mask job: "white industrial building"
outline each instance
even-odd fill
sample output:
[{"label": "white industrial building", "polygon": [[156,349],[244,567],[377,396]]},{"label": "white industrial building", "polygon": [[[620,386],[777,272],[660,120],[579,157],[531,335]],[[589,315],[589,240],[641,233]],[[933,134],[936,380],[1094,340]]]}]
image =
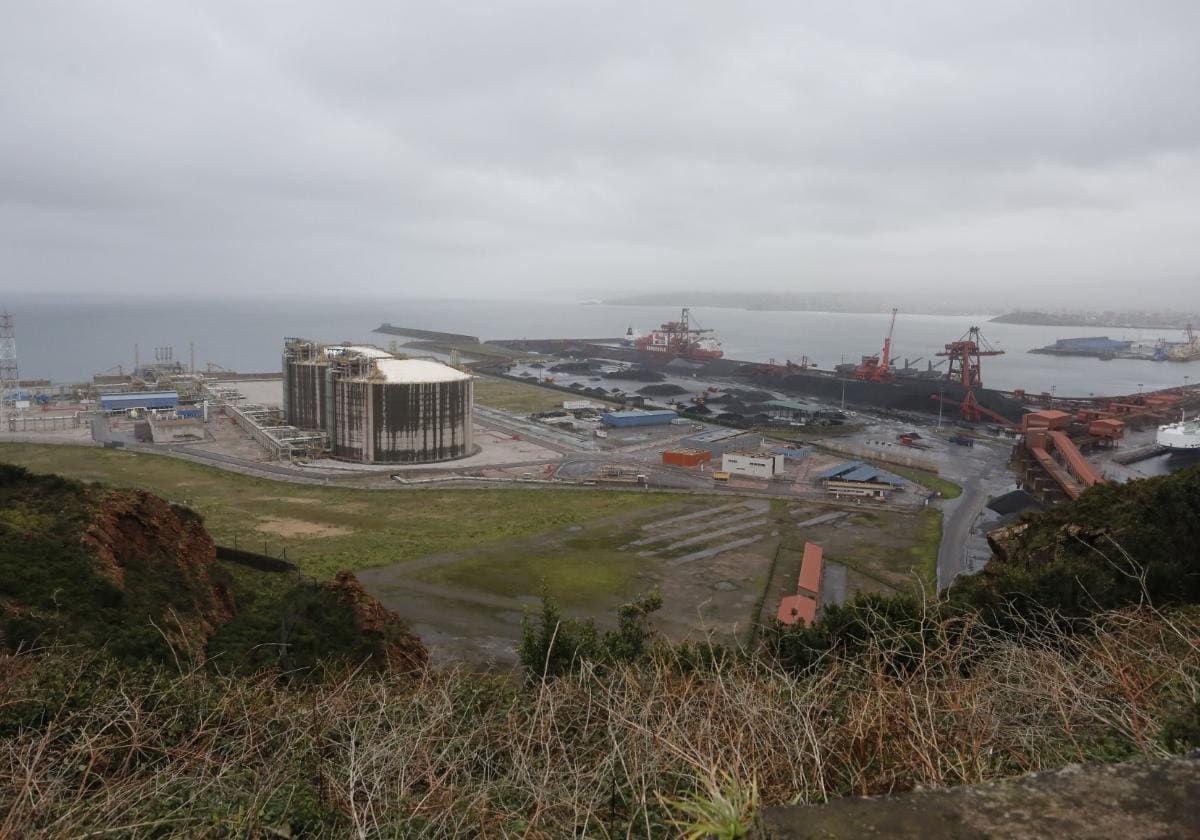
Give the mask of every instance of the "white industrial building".
[{"label": "white industrial building", "polygon": [[722,455],[722,470],[732,475],[743,475],[761,479],[770,480],[783,471],[784,463],[784,456],[779,454],[760,452],[746,452],[727,452]]}]

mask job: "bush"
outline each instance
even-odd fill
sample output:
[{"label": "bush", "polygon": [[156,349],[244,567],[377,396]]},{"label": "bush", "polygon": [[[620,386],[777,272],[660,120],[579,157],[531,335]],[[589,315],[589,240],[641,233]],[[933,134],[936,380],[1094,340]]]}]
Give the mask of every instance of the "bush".
[{"label": "bush", "polygon": [[601,635],[592,619],[586,620],[563,618],[559,606],[544,592],[541,599],[541,609],[536,618],[528,614],[523,619],[522,638],[518,648],[519,659],[528,677],[546,679],[578,670],[584,662],[603,666],[644,661],[650,653],[654,635],[649,623],[650,616],[662,607],[661,595],[654,593],[637,599],[620,607],[617,613],[617,628]]}]

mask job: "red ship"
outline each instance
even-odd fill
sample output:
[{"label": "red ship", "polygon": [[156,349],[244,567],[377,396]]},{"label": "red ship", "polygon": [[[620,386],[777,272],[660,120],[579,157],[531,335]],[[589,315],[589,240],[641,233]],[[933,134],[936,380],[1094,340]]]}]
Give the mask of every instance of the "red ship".
[{"label": "red ship", "polygon": [[702,359],[720,359],[724,355],[719,341],[709,335],[713,330],[700,328],[691,321],[689,308],[682,308],[680,320],[663,323],[660,328],[645,336],[635,338],[633,343],[637,350],[652,352],[660,352],[683,358]]}]

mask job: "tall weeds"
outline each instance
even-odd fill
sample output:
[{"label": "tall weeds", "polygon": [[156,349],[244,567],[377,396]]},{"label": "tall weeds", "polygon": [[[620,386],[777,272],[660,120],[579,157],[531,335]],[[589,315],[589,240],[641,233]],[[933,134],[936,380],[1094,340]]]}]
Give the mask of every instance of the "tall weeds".
[{"label": "tall weeds", "polygon": [[0,836],[266,836],[305,832],[318,836],[670,836],[687,815],[675,808],[714,789],[750,791],[764,804],[970,783],[1073,762],[1163,753],[1163,721],[1200,700],[1200,615],[1190,611],[1167,616],[1145,609],[1099,614],[1088,634],[1045,637],[964,632],[961,626],[936,633],[910,667],[895,669],[885,623],[862,656],[827,659],[799,677],[760,657],[732,656],[697,670],[665,651],[646,664],[582,670],[535,684],[455,670],[431,671],[419,681],[357,675],[290,689],[273,676],[223,677],[197,666],[174,671],[128,671],[91,656],[62,649],[0,658]]}]

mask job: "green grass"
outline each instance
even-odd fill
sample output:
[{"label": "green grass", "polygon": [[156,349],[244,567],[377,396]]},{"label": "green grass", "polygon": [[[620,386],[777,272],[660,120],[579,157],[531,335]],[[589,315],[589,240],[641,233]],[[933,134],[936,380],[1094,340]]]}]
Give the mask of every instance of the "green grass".
[{"label": "green grass", "polygon": [[442,565],[416,570],[412,576],[428,583],[473,589],[511,598],[536,595],[544,591],[564,607],[597,609],[600,603],[639,593],[647,583],[638,577],[638,572],[661,563],[662,558],[650,561],[637,555],[636,550],[617,550],[639,536],[644,517],[634,522],[604,523],[574,532],[556,534],[488,547]]},{"label": "green grass", "polygon": [[953,499],[959,497],[962,492],[961,487],[957,484],[939,476],[918,470],[891,464],[886,464],[886,470],[919,484],[927,489],[938,492],[946,499]]},{"label": "green grass", "polygon": [[568,608],[596,608],[598,602],[614,597],[621,597],[634,591],[637,571],[645,565],[644,560],[635,555],[599,549],[564,552],[549,547],[521,553],[518,561],[510,552],[503,549],[479,552],[452,563],[415,572],[413,576],[426,582],[458,588],[472,589],[512,598],[534,595],[543,590],[559,603]]},{"label": "green grass", "polygon": [[[673,497],[658,493],[611,493],[524,489],[373,491],[303,485],[250,477],[162,456],[89,447],[0,443],[0,460],[19,464],[36,472],[55,473],[76,479],[144,489],[193,508],[204,517],[206,527],[217,542],[275,554],[286,548],[288,558],[316,577],[328,577],[340,569],[364,569],[554,531],[596,519],[663,504]],[[260,529],[275,519],[286,529],[319,527],[331,530],[320,533],[281,535]],[[546,558],[537,568],[553,568],[554,558]]]},{"label": "green grass", "polygon": [[548,412],[562,409],[562,405],[565,400],[589,399],[595,402],[604,403],[591,395],[581,394],[573,396],[569,393],[528,383],[504,379],[480,378],[475,380],[475,399],[480,405],[520,413]]},{"label": "green grass", "polygon": [[561,410],[563,401],[572,398],[566,393],[525,383],[499,379],[478,378],[475,382],[475,399],[480,405],[520,413],[546,412],[556,410]]},{"label": "green grass", "polygon": [[937,564],[942,534],[943,516],[942,511],[929,507],[919,513],[920,527],[920,541],[909,550],[914,562],[914,567],[919,573],[927,594],[937,592]]},{"label": "green grass", "polygon": [[862,530],[861,535],[849,544],[826,544],[826,558],[845,566],[853,572],[897,593],[933,592],[942,528],[942,511],[929,507],[915,514],[903,514],[867,511],[857,512],[848,520],[854,527]]}]

